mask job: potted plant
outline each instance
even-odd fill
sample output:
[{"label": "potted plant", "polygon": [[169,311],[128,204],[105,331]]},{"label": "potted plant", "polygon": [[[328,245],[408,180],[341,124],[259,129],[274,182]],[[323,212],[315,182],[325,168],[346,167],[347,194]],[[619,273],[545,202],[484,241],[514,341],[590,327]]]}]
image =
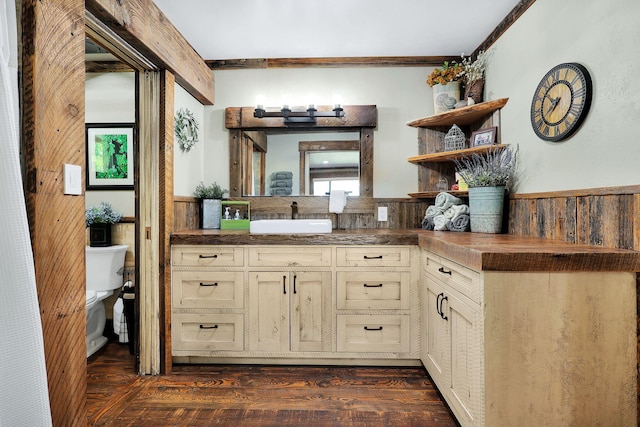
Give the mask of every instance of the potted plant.
[{"label": "potted plant", "polygon": [[86,208],[85,215],[85,221],[86,225],[90,230],[89,234],[90,246],[95,247],[104,247],[112,245],[112,235],[111,228],[112,224],[119,222],[122,217],[121,213],[113,209],[110,203],[102,201],[98,206],[92,205]]},{"label": "potted plant", "polygon": [[222,187],[215,182],[212,184],[207,186],[206,187],[202,181],[196,188],[194,192],[195,197],[201,200],[200,223],[200,227],[204,229],[220,229],[221,203],[221,199],[228,190],[222,189]]},{"label": "potted plant", "polygon": [[469,192],[470,223],[472,232],[497,233],[502,232],[502,218],[505,190],[510,187],[512,174],[515,168],[518,149],[514,149],[509,145],[499,147],[492,147],[482,154],[475,153],[470,157],[454,160],[457,172],[468,185]]},{"label": "potted plant", "polygon": [[454,62],[445,62],[441,68],[435,68],[427,79],[427,84],[433,88],[434,110],[436,115],[442,113],[454,108],[455,104],[460,100],[460,81],[464,75],[464,65]]},{"label": "potted plant", "polygon": [[480,51],[475,60],[471,61],[471,57],[463,57],[462,65],[464,68],[464,79],[465,87],[464,100],[468,100],[468,98],[472,98],[474,103],[479,103],[483,101],[484,78],[484,74],[488,61],[489,53],[484,51]]}]

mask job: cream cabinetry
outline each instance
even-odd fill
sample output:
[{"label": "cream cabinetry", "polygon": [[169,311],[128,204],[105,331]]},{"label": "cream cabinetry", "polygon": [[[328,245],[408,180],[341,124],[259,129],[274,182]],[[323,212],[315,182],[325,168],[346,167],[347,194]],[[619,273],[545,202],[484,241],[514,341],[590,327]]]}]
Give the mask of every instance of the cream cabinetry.
[{"label": "cream cabinetry", "polygon": [[267,272],[251,272],[250,277],[250,303],[253,308],[250,312],[251,350],[280,352],[293,351],[331,351],[330,331],[331,323],[331,287],[330,272],[301,272],[297,273]]},{"label": "cream cabinetry", "polygon": [[[417,289],[412,283],[412,279],[417,280],[416,274],[411,275],[412,261],[412,251],[410,247],[396,246],[372,246],[360,247],[336,247],[337,331],[337,351],[342,352],[411,354],[412,342],[412,329],[419,330],[419,324],[411,325],[411,291]],[[417,257],[414,261],[414,266],[420,265]],[[412,344],[417,349],[418,345],[417,341]]]},{"label": "cream cabinetry", "polygon": [[242,250],[234,247],[192,246],[172,247],[172,287],[171,291],[172,307],[172,351],[174,355],[207,355],[214,351],[241,351],[245,349],[244,337],[245,323],[244,314],[245,306],[244,254]]},{"label": "cream cabinetry", "polygon": [[635,340],[634,331],[626,332],[635,322],[635,274],[622,272],[566,271],[477,271],[423,249],[422,254],[423,279],[421,290],[423,330],[421,360],[462,426],[529,425],[635,425],[635,388],[624,384],[635,381],[635,351],[628,343]]},{"label": "cream cabinetry", "polygon": [[356,245],[352,246],[317,245],[246,245],[242,246],[210,245],[177,245],[172,247],[172,355],[175,362],[240,362],[244,360],[255,362],[268,357],[270,361],[291,359],[338,363],[342,360],[366,359],[372,363],[382,359],[397,359],[413,365],[420,356],[420,303],[417,297],[420,274],[420,252],[417,246]]}]

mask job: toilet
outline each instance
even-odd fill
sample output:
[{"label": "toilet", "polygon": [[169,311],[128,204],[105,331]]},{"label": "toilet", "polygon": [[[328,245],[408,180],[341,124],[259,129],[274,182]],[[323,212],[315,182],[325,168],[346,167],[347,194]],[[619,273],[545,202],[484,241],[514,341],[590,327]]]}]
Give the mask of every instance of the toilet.
[{"label": "toilet", "polygon": [[86,353],[88,358],[107,343],[108,339],[103,334],[106,321],[106,313],[103,300],[113,294],[115,289],[120,289],[123,285],[122,271],[128,245],[114,245],[105,247],[94,247],[86,246]]}]

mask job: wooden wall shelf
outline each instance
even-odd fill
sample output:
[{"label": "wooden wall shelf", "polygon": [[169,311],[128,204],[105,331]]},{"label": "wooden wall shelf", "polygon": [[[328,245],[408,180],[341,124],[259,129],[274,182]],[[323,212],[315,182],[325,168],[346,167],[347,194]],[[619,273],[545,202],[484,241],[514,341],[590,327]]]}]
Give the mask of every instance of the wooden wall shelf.
[{"label": "wooden wall shelf", "polygon": [[410,157],[407,160],[412,163],[416,164],[433,162],[452,161],[455,159],[460,159],[464,157],[468,157],[475,153],[481,153],[496,148],[506,146],[503,144],[495,144],[489,145],[481,146],[459,150],[426,154]]},{"label": "wooden wall shelf", "polygon": [[[418,192],[408,194],[413,198],[435,198],[439,192],[436,189],[444,178],[449,185],[455,182],[455,166],[452,161],[477,153],[482,153],[496,147],[502,147],[500,131],[500,110],[508,101],[508,97],[448,111],[443,113],[411,121],[406,125],[417,128],[418,134],[418,155],[407,158],[408,162],[418,165]],[[493,127],[497,127],[496,145],[488,145],[452,151],[445,151],[445,138],[452,125],[457,124],[465,134],[467,139],[477,130]],[[467,192],[451,192],[459,196],[466,196]]]},{"label": "wooden wall shelf", "polygon": [[[428,199],[435,199],[440,192],[441,191],[426,191],[424,192],[408,193],[409,197],[413,198]],[[459,191],[449,190],[445,192],[452,194],[457,197],[468,197],[468,191]]]},{"label": "wooden wall shelf", "polygon": [[503,98],[495,100],[488,101],[470,106],[452,110],[447,112],[423,118],[417,119],[407,123],[408,126],[417,127],[450,126],[454,124],[460,126],[472,124],[487,115],[503,107],[508,102],[508,98]]}]

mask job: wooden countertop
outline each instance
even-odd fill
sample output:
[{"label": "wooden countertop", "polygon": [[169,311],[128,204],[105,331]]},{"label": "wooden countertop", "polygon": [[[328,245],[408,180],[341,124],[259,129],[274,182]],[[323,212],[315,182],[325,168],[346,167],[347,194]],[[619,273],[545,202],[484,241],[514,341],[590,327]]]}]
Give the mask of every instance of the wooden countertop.
[{"label": "wooden countertop", "polygon": [[220,245],[230,244],[239,245],[418,245],[418,235],[419,229],[362,229],[334,230],[330,233],[324,234],[251,234],[246,230],[207,230],[200,229],[175,232],[171,235],[171,245],[192,245],[197,244]]},{"label": "wooden countertop", "polygon": [[546,239],[528,238],[503,234],[496,234],[420,231],[419,236],[420,247],[476,270],[513,271],[615,271],[640,272],[640,251],[605,248],[596,246],[582,245]]},{"label": "wooden countertop", "polygon": [[640,251],[606,248],[538,238],[527,238],[504,234],[465,233],[428,231],[419,229],[364,229],[334,230],[329,234],[251,234],[246,230],[208,230],[198,229],[176,232],[171,235],[171,245],[373,245],[418,245],[422,248],[478,271],[617,271],[640,272]]}]

